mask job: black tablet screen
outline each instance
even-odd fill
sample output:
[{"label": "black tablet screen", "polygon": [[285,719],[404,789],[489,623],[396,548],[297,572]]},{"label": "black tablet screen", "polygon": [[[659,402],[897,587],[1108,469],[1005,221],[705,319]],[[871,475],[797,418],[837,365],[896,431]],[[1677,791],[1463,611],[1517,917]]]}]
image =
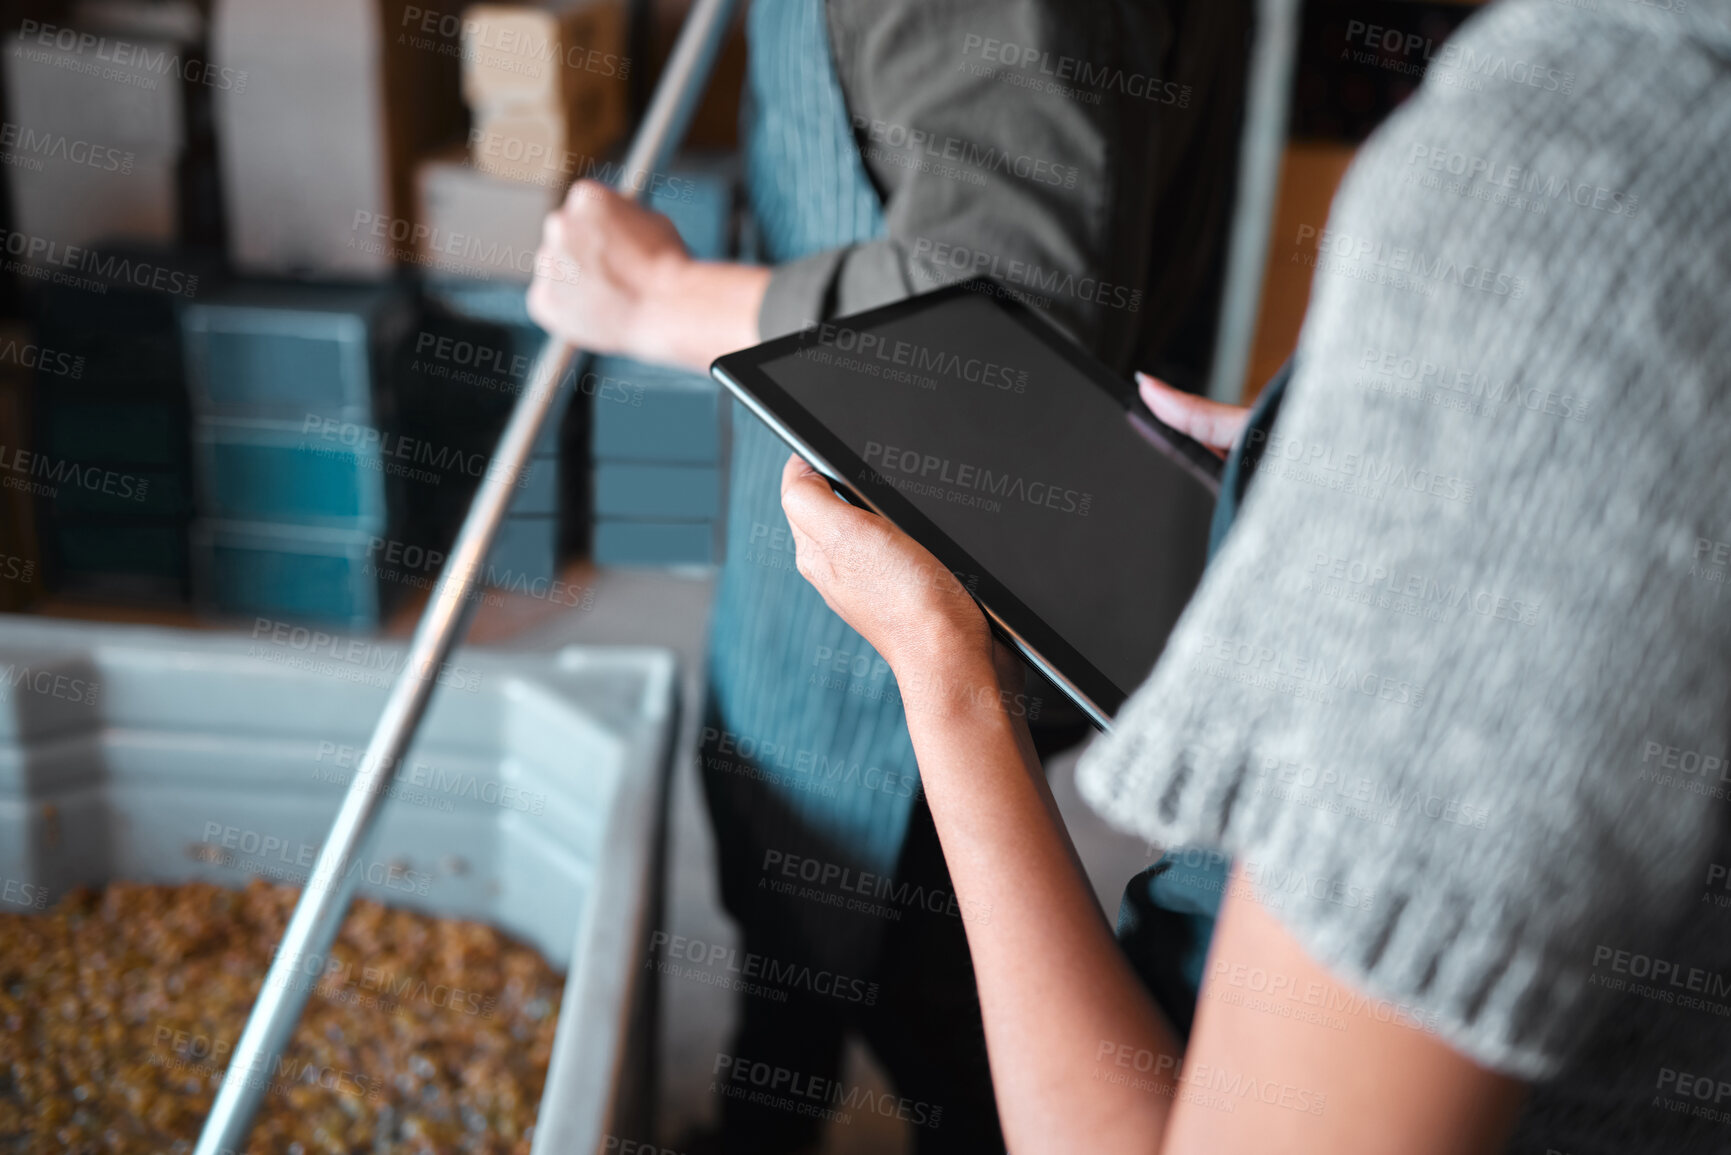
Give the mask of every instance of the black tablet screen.
[{"label": "black tablet screen", "polygon": [[868,466],[847,480],[876,505],[883,486],[890,486],[1126,694],[1145,678],[1201,574],[1214,498],[1180,463],[1136,431],[1125,408],[1129,386],[1114,396],[1028,327],[984,295],[962,292],[929,309],[905,312],[862,329],[845,320],[821,327],[803,350],[762,363],[761,371]]}]

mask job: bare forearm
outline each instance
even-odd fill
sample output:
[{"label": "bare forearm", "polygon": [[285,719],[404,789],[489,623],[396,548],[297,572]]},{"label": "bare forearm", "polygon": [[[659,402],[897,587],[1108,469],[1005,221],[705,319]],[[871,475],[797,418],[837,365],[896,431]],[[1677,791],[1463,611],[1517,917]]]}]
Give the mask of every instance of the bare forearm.
[{"label": "bare forearm", "polygon": [[1102,917],[1022,728],[1000,708],[990,669],[922,679],[908,706],[910,732],[941,842],[964,916],[982,1003],[989,1055],[1006,1138],[1017,1153],[1155,1150],[1171,1104],[1172,1078],[1178,1068],[1179,1042],[1128,966]]},{"label": "bare forearm", "polygon": [[639,358],[705,372],[718,356],[759,343],[758,315],[770,277],[769,268],[739,264],[682,259],[669,265],[656,279],[654,291],[645,297],[628,343],[633,354]]},{"label": "bare forearm", "polygon": [[[782,495],[802,576],[891,664],[901,690],[913,745],[966,927],[984,1014],[986,1039],[1006,1137],[1017,1154],[1087,1150],[1208,1155],[1289,1151],[1294,1155],[1402,1152],[1455,1155],[1501,1147],[1520,1104],[1521,1084],[1479,1067],[1415,1023],[1398,1021],[1330,974],[1239,882],[1225,896],[1190,1044],[1180,1065],[1176,1039],[1120,954],[1093,899],[1022,726],[1004,711],[1001,696],[1011,673],[978,608],[954,574],[894,525],[838,499],[826,480],[794,456],[782,476]],[[1216,984],[1253,968],[1280,979],[1269,990],[1305,991],[1305,1004],[1342,1007],[1347,1030],[1271,1013],[1264,1002],[1231,997]]]}]

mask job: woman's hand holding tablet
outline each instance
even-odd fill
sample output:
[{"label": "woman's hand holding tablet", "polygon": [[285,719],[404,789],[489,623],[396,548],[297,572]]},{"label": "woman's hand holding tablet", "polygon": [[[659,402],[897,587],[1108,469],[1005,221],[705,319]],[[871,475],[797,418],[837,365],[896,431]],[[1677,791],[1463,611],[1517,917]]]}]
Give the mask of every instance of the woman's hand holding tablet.
[{"label": "woman's hand holding tablet", "polygon": [[1202,571],[1220,457],[1158,419],[1138,402],[1133,388],[1033,311],[1003,297],[1002,287],[977,280],[831,323],[719,359],[711,372],[850,501],[881,514],[925,549],[978,602],[1000,633],[1101,727],[1152,666]]}]

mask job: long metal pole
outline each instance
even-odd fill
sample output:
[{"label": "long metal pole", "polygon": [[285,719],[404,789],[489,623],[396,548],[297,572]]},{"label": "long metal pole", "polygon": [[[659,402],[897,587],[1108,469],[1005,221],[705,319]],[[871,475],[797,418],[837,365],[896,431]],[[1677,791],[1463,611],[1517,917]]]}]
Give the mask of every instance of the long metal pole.
[{"label": "long metal pole", "polygon": [[[229,1064],[195,1150],[195,1155],[231,1155],[240,1151],[352,899],[360,861],[395,767],[410,745],[442,667],[467,623],[465,612],[497,532],[576,350],[552,337],[536,358],[527,387],[516,403],[491,464],[469,510],[429,604],[414,633],[404,665],[391,688],[382,713],[301,896]],[[619,192],[635,200],[682,140],[728,25],[736,0],[696,0],[629,150],[619,180]]]},{"label": "long metal pole", "polygon": [[1207,395],[1217,401],[1238,403],[1249,367],[1260,304],[1289,117],[1291,87],[1298,46],[1300,0],[1257,0],[1254,34],[1239,155],[1237,185],[1227,259],[1227,272]]}]

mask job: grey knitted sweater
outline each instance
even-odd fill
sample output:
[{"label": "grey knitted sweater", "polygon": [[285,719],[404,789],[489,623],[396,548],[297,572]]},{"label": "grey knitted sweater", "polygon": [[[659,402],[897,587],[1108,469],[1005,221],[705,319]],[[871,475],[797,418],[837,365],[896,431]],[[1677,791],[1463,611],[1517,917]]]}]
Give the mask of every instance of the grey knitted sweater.
[{"label": "grey knitted sweater", "polygon": [[1297,370],[1241,517],[1151,676],[1081,763],[1082,792],[1111,820],[1161,843],[1219,845],[1283,897],[1275,913],[1316,959],[1483,1064],[1539,1083],[1511,1150],[1530,1153],[1731,1152],[1731,602],[1724,585],[1731,563],[1731,0],[1510,0],[1479,16],[1433,59],[1423,90],[1366,145],[1330,215],[1292,236],[1316,274]]}]

